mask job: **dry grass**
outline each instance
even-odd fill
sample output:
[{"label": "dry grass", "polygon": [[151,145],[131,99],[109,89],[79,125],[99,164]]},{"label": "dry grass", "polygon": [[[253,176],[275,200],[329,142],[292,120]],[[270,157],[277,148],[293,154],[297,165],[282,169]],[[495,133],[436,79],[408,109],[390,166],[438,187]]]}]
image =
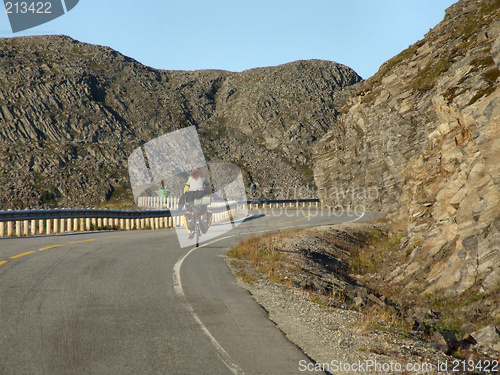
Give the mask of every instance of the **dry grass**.
[{"label": "dry grass", "polygon": [[351,252],[350,265],[352,273],[359,275],[365,275],[379,272],[388,264],[394,261],[396,252],[403,235],[401,234],[390,236],[378,229],[373,229],[368,235],[367,244],[356,248]]},{"label": "dry grass", "polygon": [[354,325],[363,332],[367,332],[374,330],[389,332],[398,334],[404,337],[408,337],[412,331],[413,325],[405,320],[406,319],[393,308],[389,306],[379,306],[375,307],[367,308],[362,311],[363,314],[361,320]]},{"label": "dry grass", "polygon": [[[281,243],[281,239],[291,235],[296,231],[285,231],[283,232],[266,234],[261,236],[244,239],[238,245],[231,249],[228,253],[229,258],[236,259],[245,260],[251,268],[267,278],[270,281],[287,285],[288,281],[286,278],[286,274],[293,266],[290,261],[292,256],[289,253],[285,252]],[[249,280],[253,282],[257,280],[253,277],[242,277],[242,281]],[[248,271],[244,271],[240,270],[244,275],[248,275]]]},{"label": "dry grass", "polygon": [[308,291],[310,300],[319,306],[323,308],[328,309],[332,307],[337,305],[339,301],[344,302],[346,301],[346,297],[341,289],[335,289],[325,294],[319,293],[313,290]]},{"label": "dry grass", "polygon": [[[439,313],[439,321],[437,325],[431,329],[434,331],[449,331],[460,337],[464,336],[467,332],[463,328],[463,323],[472,323],[476,330],[491,324],[498,325],[500,322],[500,317],[493,317],[489,311],[499,304],[500,286],[488,295],[477,290],[478,286],[474,285],[460,295],[454,296],[444,296],[443,290],[437,290],[426,296],[426,301],[421,301],[421,305],[428,306]],[[465,314],[464,311],[472,309],[476,311],[473,316]]]},{"label": "dry grass", "polygon": [[[300,273],[301,269],[296,266],[292,254],[287,251],[283,240],[287,237],[299,235],[302,231],[295,230],[268,234],[243,240],[235,247],[229,251],[230,265],[237,269],[236,275],[244,282],[253,283],[264,277],[272,282],[280,283],[286,287],[292,287],[293,283],[287,275]],[[363,274],[380,271],[380,267],[389,259],[394,259],[394,252],[402,236],[389,236],[380,229],[374,228],[352,236],[348,242],[353,242],[348,246],[351,250],[350,263],[351,270]],[[411,332],[412,326],[391,307],[372,307],[357,310],[365,314],[357,328],[367,331],[374,329],[395,332],[404,336]],[[341,302],[347,302],[345,293],[340,287],[334,288],[325,293],[311,289],[307,291],[310,300],[325,309],[329,309]],[[336,241],[343,241],[334,236],[329,239],[333,246]],[[325,234],[324,238],[330,237]]]}]

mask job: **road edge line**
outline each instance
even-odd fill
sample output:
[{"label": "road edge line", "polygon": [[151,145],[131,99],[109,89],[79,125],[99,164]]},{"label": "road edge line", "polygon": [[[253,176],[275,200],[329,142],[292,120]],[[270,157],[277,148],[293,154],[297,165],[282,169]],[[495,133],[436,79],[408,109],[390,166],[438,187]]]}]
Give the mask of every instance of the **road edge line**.
[{"label": "road edge line", "polygon": [[181,267],[184,261],[190,254],[196,250],[222,240],[233,237],[236,235],[231,235],[208,242],[197,247],[194,247],[178,260],[174,265],[172,275],[173,273],[174,290],[176,295],[185,299],[184,303],[188,309],[190,314],[198,324],[214,346],[220,359],[231,372],[236,375],[243,375],[244,373],[240,367],[232,361],[229,355],[222,346],[215,338],[201,320],[185,297],[180,274]]}]

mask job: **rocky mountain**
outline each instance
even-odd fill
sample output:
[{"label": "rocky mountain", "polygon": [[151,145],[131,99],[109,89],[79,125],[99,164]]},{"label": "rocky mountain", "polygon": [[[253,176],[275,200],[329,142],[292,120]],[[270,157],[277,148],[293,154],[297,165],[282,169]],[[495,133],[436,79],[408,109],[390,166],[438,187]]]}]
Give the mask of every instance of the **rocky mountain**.
[{"label": "rocky mountain", "polygon": [[[315,180],[322,190],[325,203],[345,207],[349,206],[390,213],[394,232],[401,237],[400,250],[394,256],[394,265],[380,280],[386,285],[392,285],[406,295],[444,291],[446,295],[456,295],[472,289],[479,295],[500,295],[500,2],[496,0],[461,0],[446,10],[446,17],[422,39],[382,65],[378,72],[364,83],[357,93],[341,110],[338,122],[320,142],[315,155]],[[500,309],[497,304],[495,314],[500,317]]]},{"label": "rocky mountain", "polygon": [[223,161],[236,163],[243,169],[249,195],[261,196],[259,185],[271,194],[279,188],[300,187],[312,183],[312,146],[335,124],[338,108],[342,107],[361,79],[352,69],[329,61],[299,61],[281,66],[255,69],[239,73],[212,70],[198,71],[168,71],[152,69],[107,47],[85,44],[64,36],[46,36],[0,39],[0,209],[35,207],[90,207],[117,197],[131,202],[131,190],[128,180],[127,159],[133,149],[167,132],[196,124],[205,154],[210,161]]}]

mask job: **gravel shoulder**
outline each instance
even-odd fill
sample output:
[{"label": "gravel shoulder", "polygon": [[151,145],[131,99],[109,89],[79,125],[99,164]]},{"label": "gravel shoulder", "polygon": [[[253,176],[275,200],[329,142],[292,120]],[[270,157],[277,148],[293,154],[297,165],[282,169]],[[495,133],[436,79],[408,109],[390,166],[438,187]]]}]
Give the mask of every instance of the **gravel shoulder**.
[{"label": "gravel shoulder", "polygon": [[[311,364],[303,364],[303,369],[324,369],[326,373],[338,373],[355,374],[359,373],[414,374],[443,374],[448,372],[437,371],[438,363],[450,362],[450,358],[427,343],[411,339],[404,339],[398,334],[373,330],[366,331],[356,327],[362,324],[363,314],[352,310],[339,308],[325,308],[311,301],[307,293],[296,288],[285,288],[278,284],[263,280],[251,285],[238,279],[238,283],[249,291],[253,297],[268,313],[270,318],[284,334],[311,358]],[[406,371],[407,366],[420,366],[425,371]],[[352,371],[354,366],[366,365],[358,371]],[[337,371],[336,365],[346,370],[350,367],[351,371]],[[397,364],[401,364],[401,371],[397,371]],[[382,371],[374,371],[379,364]],[[374,367],[366,367],[372,363]]]}]

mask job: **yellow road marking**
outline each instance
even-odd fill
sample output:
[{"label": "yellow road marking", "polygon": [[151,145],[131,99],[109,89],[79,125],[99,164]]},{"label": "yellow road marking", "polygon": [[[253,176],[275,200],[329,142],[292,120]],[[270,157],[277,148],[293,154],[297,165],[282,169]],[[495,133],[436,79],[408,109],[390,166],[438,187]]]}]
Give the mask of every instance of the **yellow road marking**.
[{"label": "yellow road marking", "polygon": [[29,252],[28,252],[20,254],[10,257],[12,259],[18,258],[24,256],[35,252],[36,251],[31,251]]},{"label": "yellow road marking", "polygon": [[39,249],[40,251],[52,248],[64,246],[61,244],[57,244],[59,245],[46,246],[48,247],[41,248]]},{"label": "yellow road marking", "polygon": [[85,240],[77,241],[69,242],[69,244],[73,244],[78,243],[88,242],[96,240],[97,239],[87,239],[89,240]]},{"label": "yellow road marking", "polygon": [[308,215],[302,218],[296,220],[294,221],[298,221],[306,219],[310,217],[311,216],[313,215],[311,214]]},{"label": "yellow road marking", "polygon": [[[10,259],[14,259],[27,255],[34,253],[36,252],[34,251],[30,251],[28,252],[27,252],[10,257]],[[53,245],[41,248],[38,250],[40,251],[63,246],[63,244],[56,244],[58,245]],[[88,239],[86,240],[82,240],[78,241],[68,242],[68,244],[73,244],[87,242],[94,241],[97,239]],[[105,237],[106,238],[114,238],[125,237],[129,237],[132,235],[117,235],[119,236],[115,236]],[[2,265],[8,262],[9,261],[0,261],[0,265]],[[151,234],[141,234],[144,235],[153,235]]]},{"label": "yellow road marking", "polygon": [[[286,224],[299,221],[309,218],[309,217],[313,215],[311,214],[308,215],[302,218],[296,219],[294,220],[281,223],[279,224]],[[273,223],[269,223],[266,225],[271,226],[276,225]]]}]

